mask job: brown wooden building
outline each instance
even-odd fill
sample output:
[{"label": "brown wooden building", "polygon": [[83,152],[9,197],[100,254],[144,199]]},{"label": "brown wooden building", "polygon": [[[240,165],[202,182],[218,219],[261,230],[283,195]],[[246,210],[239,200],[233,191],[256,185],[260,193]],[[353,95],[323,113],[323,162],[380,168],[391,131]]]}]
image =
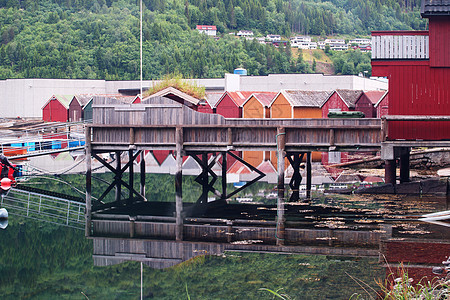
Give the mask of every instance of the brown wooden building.
[{"label": "brown wooden building", "polygon": [[273,100],[270,106],[271,118],[322,118],[321,106],[329,96],[331,92],[323,91],[314,91],[292,90],[281,90]]}]

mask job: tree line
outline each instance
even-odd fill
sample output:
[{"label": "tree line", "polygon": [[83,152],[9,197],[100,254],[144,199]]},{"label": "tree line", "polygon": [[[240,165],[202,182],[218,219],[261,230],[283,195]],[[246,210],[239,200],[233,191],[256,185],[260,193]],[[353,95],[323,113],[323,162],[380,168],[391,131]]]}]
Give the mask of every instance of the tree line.
[{"label": "tree line", "polygon": [[[256,34],[264,35],[269,33],[280,34],[288,38],[292,33],[322,35],[339,34],[366,35],[370,29],[424,29],[426,24],[418,16],[418,1],[370,0],[334,0],[330,2],[319,2],[295,0],[172,0],[144,0],[145,9],[143,27],[144,79],[157,79],[168,73],[176,72],[191,78],[220,77],[238,67],[247,68],[249,75],[266,75],[270,73],[301,73],[314,72],[313,68],[299,57],[293,57],[290,48],[279,48],[237,38],[225,33],[242,29],[254,30]],[[13,78],[78,78],[120,80],[139,79],[139,1],[111,0],[0,0],[0,79]],[[208,24],[217,26],[221,39],[215,40],[193,30],[197,24]],[[346,72],[358,73],[357,64],[352,68],[346,68]],[[343,73],[340,68],[336,67],[337,73]]]}]

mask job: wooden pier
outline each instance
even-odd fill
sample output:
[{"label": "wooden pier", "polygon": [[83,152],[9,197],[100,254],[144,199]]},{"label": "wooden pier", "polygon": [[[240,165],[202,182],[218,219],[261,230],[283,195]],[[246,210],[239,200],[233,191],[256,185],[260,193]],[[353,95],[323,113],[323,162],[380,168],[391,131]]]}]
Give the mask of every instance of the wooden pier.
[{"label": "wooden pier", "polygon": [[[104,259],[107,251],[99,250],[105,243],[115,245],[115,238],[127,239],[127,247],[134,247],[134,240],[151,240],[155,243],[197,243],[212,242],[216,243],[213,253],[226,249],[233,249],[242,241],[259,241],[254,245],[246,245],[247,250],[275,251],[276,246],[280,252],[295,252],[294,247],[303,247],[310,232],[290,227],[286,217],[285,160],[291,165],[294,171],[289,187],[293,190],[290,200],[299,201],[298,192],[302,178],[299,171],[302,160],[306,156],[306,175],[307,197],[311,191],[311,151],[380,151],[387,137],[388,123],[379,119],[226,119],[219,115],[199,113],[182,104],[166,98],[152,98],[151,104],[122,105],[104,97],[95,97],[93,108],[93,124],[87,126],[86,133],[87,174],[86,185],[86,236],[99,240],[98,259]],[[226,200],[238,192],[264,177],[263,173],[232,152],[235,151],[277,151],[278,192],[276,214],[269,219],[240,224],[236,218],[221,219],[206,217],[204,224],[197,224],[200,217],[194,212],[213,206],[226,207]],[[134,161],[146,150],[174,150],[176,162],[175,193],[173,216],[153,216],[128,209],[150,202],[145,198],[145,161],[141,158],[139,167],[140,179],[140,189],[135,189],[134,176],[129,176],[127,183],[123,178],[124,173],[134,174]],[[182,177],[183,156],[191,156],[203,170],[196,180],[203,187],[197,203],[190,206],[183,202]],[[257,173],[257,177],[236,191],[230,192],[226,190],[226,160],[230,155]],[[336,232],[314,230],[312,240],[323,238],[331,241],[342,239],[347,246],[364,243],[375,246],[383,235],[367,232],[344,232],[345,237],[340,238]],[[92,174],[91,157],[95,158],[115,175],[114,180],[98,199],[93,200],[91,178]],[[222,158],[222,174],[216,174],[211,167]],[[102,202],[111,190],[115,190],[115,201],[108,203]],[[101,153],[115,153],[115,161],[111,162],[101,157]],[[213,203],[208,202],[208,193],[212,193],[219,199]],[[170,264],[190,255],[171,257]],[[221,190],[215,189],[214,184],[221,176]],[[128,189],[128,197],[121,199],[122,188]],[[121,162],[122,153],[128,153],[128,161]],[[111,211],[129,211],[116,214]],[[146,242],[137,242],[142,248]],[[165,264],[163,259],[157,263]]]}]

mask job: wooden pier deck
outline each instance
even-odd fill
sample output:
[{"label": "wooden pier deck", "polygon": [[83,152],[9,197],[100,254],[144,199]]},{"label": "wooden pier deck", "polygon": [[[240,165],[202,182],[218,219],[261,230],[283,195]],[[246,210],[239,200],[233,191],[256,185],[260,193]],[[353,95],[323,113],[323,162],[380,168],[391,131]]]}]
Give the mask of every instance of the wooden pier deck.
[{"label": "wooden pier deck", "polygon": [[[222,253],[225,249],[237,250],[283,252],[300,252],[320,241],[329,249],[315,248],[317,253],[330,254],[340,252],[332,245],[341,245],[350,249],[356,245],[367,245],[369,255],[375,255],[380,240],[384,238],[385,230],[353,231],[326,229],[304,229],[293,227],[288,215],[285,192],[285,158],[292,165],[294,174],[289,185],[292,191],[291,201],[298,201],[299,188],[302,178],[299,171],[301,162],[306,154],[306,195],[311,196],[311,151],[380,151],[388,135],[387,120],[370,119],[226,119],[219,115],[198,113],[187,106],[166,98],[153,98],[150,104],[124,105],[103,97],[96,97],[93,106],[93,124],[86,126],[86,162],[87,166],[86,187],[86,236],[94,238],[94,256],[101,265],[124,259],[135,259],[161,266],[171,265],[196,255],[197,251],[210,251],[207,253]],[[202,187],[202,193],[194,207],[205,209],[214,204],[208,203],[208,194],[212,192],[218,197],[218,205],[227,205],[225,200],[266,175],[235,155],[232,151],[276,151],[278,182],[277,204],[270,219],[243,221],[236,217],[222,219],[218,216],[205,218],[194,214],[183,201],[182,170],[183,156],[191,155],[203,170],[196,180]],[[145,162],[142,155],[140,162],[140,191],[135,190],[134,176],[128,176],[128,183],[123,180],[124,172],[134,173],[134,161],[144,150],[173,150],[176,161],[175,196],[171,215],[159,216],[141,210],[117,215],[117,211],[139,208],[140,203],[148,203],[145,197]],[[257,172],[259,176],[236,191],[228,193],[226,178],[226,162],[228,155],[237,159],[252,170]],[[99,199],[92,199],[91,168],[92,156],[115,174],[114,180]],[[211,167],[222,158],[222,190],[218,191],[213,185],[218,177]],[[401,151],[392,150],[394,158],[400,156],[404,168],[409,147]],[[105,196],[115,189],[115,202],[106,204],[102,202]],[[112,162],[105,161],[100,154],[115,152],[116,161]],[[128,161],[124,166],[120,160],[122,152],[128,152]],[[121,199],[121,187],[128,189],[128,199]],[[348,250],[347,254],[356,255],[357,250]],[[150,254],[155,251],[153,247],[157,247],[161,253]],[[208,155],[215,158],[210,163]],[[166,257],[166,252],[174,255]],[[395,166],[391,161],[390,167]]]}]

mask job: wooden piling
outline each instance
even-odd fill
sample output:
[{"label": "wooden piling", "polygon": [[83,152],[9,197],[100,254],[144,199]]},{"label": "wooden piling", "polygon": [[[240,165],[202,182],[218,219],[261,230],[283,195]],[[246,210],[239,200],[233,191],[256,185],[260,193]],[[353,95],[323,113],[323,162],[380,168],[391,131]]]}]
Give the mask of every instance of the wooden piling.
[{"label": "wooden piling", "polygon": [[227,196],[227,152],[222,152],[222,174],[221,178],[222,182],[222,193],[221,198],[222,200],[226,200]]},{"label": "wooden piling", "polygon": [[85,141],[86,149],[85,147],[86,169],[86,208],[85,212],[86,216],[85,236],[88,237],[91,235],[91,212],[92,190],[92,176],[91,153],[92,149],[91,140],[91,128],[86,126],[85,137]]},{"label": "wooden piling", "polygon": [[277,214],[277,226],[276,235],[277,245],[284,245],[285,231],[285,226],[284,205],[285,199],[284,195],[285,167],[285,147],[286,135],[284,126],[277,129],[277,145],[278,181]]},{"label": "wooden piling", "polygon": [[396,184],[396,163],[395,159],[393,160],[385,160],[385,183],[390,183],[395,186]]},{"label": "wooden piling", "polygon": [[400,183],[409,182],[410,180],[410,153],[409,149],[405,149],[406,151],[400,155]]},{"label": "wooden piling", "polygon": [[183,157],[182,153],[183,143],[183,130],[181,127],[177,127],[176,130],[176,172],[175,176],[176,208],[176,240],[179,241],[183,240],[183,230],[182,205],[183,207],[182,200],[182,162]]},{"label": "wooden piling", "polygon": [[202,171],[202,193],[200,202],[204,204],[208,203],[207,202],[208,194],[209,191],[208,186],[209,181],[208,170],[208,156],[207,152],[204,152],[201,154],[202,158],[202,164],[203,162]]},{"label": "wooden piling", "polygon": [[307,152],[306,161],[306,197],[307,199],[311,199],[311,195],[312,179],[312,162],[311,164],[312,157],[311,152]]},{"label": "wooden piling", "polygon": [[[121,168],[121,151],[117,151],[115,152],[116,160],[116,176],[120,176],[120,180],[122,176],[120,172]],[[115,195],[115,201],[118,203],[120,203],[121,199],[121,183],[119,179],[116,184]]]},{"label": "wooden piling", "polygon": [[140,193],[146,200],[145,191],[145,185],[146,173],[145,158],[145,154],[144,150],[142,150],[140,156],[141,154],[140,167]]},{"label": "wooden piling", "polygon": [[133,150],[128,150],[128,152],[129,160],[131,161],[129,165],[129,186],[130,188],[129,193],[128,202],[131,203],[133,198],[133,193],[131,189],[134,185],[134,167],[133,169],[134,164],[132,160],[133,160]]}]

